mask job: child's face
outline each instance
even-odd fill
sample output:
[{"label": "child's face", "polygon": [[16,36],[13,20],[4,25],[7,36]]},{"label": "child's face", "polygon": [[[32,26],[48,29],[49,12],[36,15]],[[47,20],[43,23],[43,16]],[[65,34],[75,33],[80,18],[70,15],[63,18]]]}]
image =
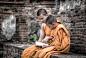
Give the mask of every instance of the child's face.
[{"label": "child's face", "polygon": [[38,18],[41,23],[45,23],[45,21],[47,17],[47,15],[42,15],[42,13],[39,17],[38,15]]},{"label": "child's face", "polygon": [[53,24],[48,24],[47,22],[47,26],[52,30],[56,28],[55,27]]},{"label": "child's face", "polygon": [[56,22],[51,23],[53,24],[48,24],[47,22],[47,26],[52,30],[55,29],[58,25],[58,23]]}]

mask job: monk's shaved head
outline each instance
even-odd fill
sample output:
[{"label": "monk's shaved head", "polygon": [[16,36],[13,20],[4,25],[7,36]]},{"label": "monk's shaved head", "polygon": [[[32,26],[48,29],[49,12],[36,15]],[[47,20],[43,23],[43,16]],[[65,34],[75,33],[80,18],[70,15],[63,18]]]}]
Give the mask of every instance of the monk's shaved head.
[{"label": "monk's shaved head", "polygon": [[47,13],[48,12],[44,9],[39,9],[37,12],[37,16],[40,16],[42,13],[42,15],[46,15]]},{"label": "monk's shaved head", "polygon": [[49,15],[46,20],[45,23],[48,24],[46,23],[51,24],[54,22],[57,22],[56,17],[52,15]]}]

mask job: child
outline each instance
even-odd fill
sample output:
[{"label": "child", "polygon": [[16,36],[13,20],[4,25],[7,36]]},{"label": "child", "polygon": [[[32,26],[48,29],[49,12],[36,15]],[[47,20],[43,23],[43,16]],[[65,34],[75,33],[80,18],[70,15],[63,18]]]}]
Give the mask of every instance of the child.
[{"label": "child", "polygon": [[54,33],[53,44],[55,48],[53,48],[57,50],[54,51],[53,49],[53,52],[51,51],[46,54],[47,58],[50,57],[51,54],[57,54],[68,53],[70,46],[70,38],[67,30],[57,18],[56,20],[56,17],[52,15],[49,15],[46,20],[46,22],[45,22],[50,29],[54,30]]},{"label": "child", "polygon": [[[47,43],[47,44],[51,44],[52,39],[51,41],[48,41],[48,40],[53,38],[53,33],[51,32],[53,32],[45,23],[45,21],[48,15],[45,9],[39,9],[37,13],[37,17],[38,17],[41,28],[40,31],[40,36],[38,42]],[[28,48],[23,51],[22,58],[37,58],[39,53],[42,49],[43,48],[47,47],[51,46],[49,45],[50,46],[44,45],[43,44],[42,48],[35,46],[37,45],[34,45]]]},{"label": "child", "polygon": [[[49,38],[52,39],[53,37],[52,38],[53,35],[49,33],[51,33],[51,29],[47,27],[49,26],[46,26],[45,21],[48,15],[46,10],[44,9],[39,9],[37,13],[37,17],[38,17],[41,28],[40,31],[40,36],[38,42],[42,42],[47,43],[47,42]],[[46,39],[46,40],[45,41],[45,39]]]}]

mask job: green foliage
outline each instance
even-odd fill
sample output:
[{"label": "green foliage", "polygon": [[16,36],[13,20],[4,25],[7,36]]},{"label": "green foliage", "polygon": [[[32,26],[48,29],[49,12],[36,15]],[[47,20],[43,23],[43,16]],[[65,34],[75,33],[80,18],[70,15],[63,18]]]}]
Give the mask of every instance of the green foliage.
[{"label": "green foliage", "polygon": [[20,43],[18,42],[20,41],[16,41],[16,44]]},{"label": "green foliage", "polygon": [[33,44],[32,40],[31,42],[32,37],[28,36],[28,43]]},{"label": "green foliage", "polygon": [[4,54],[3,53],[2,49],[0,52],[0,55]]},{"label": "green foliage", "polygon": [[38,40],[38,38],[36,34],[34,34],[33,37],[34,42]]},{"label": "green foliage", "polygon": [[28,43],[33,44],[34,44],[34,42],[38,40],[38,38],[36,34],[31,35],[33,36],[28,36]]}]

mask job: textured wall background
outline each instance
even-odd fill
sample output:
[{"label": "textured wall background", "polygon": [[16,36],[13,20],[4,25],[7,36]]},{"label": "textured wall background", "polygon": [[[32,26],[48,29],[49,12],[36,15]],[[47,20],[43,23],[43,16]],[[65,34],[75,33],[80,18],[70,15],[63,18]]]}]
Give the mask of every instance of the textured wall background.
[{"label": "textured wall background", "polygon": [[[55,3],[51,3],[50,1],[47,5],[47,0],[46,2],[42,2],[34,3],[34,1],[31,3],[28,2],[28,0],[24,1],[19,1],[15,0],[17,1],[13,1],[7,0],[9,1],[0,1],[0,27],[2,22],[2,21],[8,18],[10,14],[12,14],[13,13],[16,17],[17,18],[16,21],[16,31],[14,35],[14,37],[13,35],[11,42],[12,40],[14,44],[16,41],[19,41],[19,43],[27,43],[28,39],[28,35],[31,36],[35,33],[36,33],[39,27],[38,23],[37,22],[38,20],[36,16],[36,13],[38,9],[43,8],[47,10],[49,14],[50,12],[51,14],[51,10],[54,10]],[[7,41],[5,35],[4,37],[1,33],[1,26],[0,29],[0,38],[1,36],[0,41]]]},{"label": "textured wall background", "polygon": [[[32,3],[25,3],[21,1],[22,2],[11,2],[7,1],[5,2],[0,2],[0,27],[2,22],[2,21],[9,17],[9,15],[12,13],[8,10],[11,10],[15,15],[17,19],[16,18],[17,22],[16,28],[17,26],[16,31],[16,32],[14,36],[13,35],[12,40],[15,44],[16,41],[19,41],[21,43],[27,43],[28,38],[27,37],[29,33],[28,32],[30,29],[31,31],[29,23],[32,22],[36,24],[37,24],[36,20],[37,20],[36,16],[34,15],[36,15],[36,11],[41,8],[45,8],[48,12],[50,14],[53,9],[54,11],[55,7],[55,3],[47,2],[43,2],[35,3],[35,5]],[[75,53],[81,53],[86,54],[86,1],[84,0],[80,1],[82,2],[80,6],[76,6],[75,9],[74,9],[70,11],[65,11],[61,12],[59,15],[55,15],[60,18],[60,20],[67,29],[70,35],[71,43],[70,51],[74,52]],[[0,41],[6,41],[6,39],[1,33],[1,26],[0,28]],[[32,24],[33,27],[34,24]],[[36,25],[36,26],[40,27],[37,25]],[[36,27],[34,26],[34,27],[32,29]],[[35,33],[37,31],[36,29]]]},{"label": "textured wall background", "polygon": [[60,12],[62,13],[57,16],[61,18],[61,20],[60,20],[67,29],[69,31],[71,42],[70,51],[75,52],[73,53],[77,53],[86,54],[86,1],[84,0],[82,0],[81,3],[81,5],[80,6],[76,6],[75,9],[74,9],[70,11],[66,11]]}]

